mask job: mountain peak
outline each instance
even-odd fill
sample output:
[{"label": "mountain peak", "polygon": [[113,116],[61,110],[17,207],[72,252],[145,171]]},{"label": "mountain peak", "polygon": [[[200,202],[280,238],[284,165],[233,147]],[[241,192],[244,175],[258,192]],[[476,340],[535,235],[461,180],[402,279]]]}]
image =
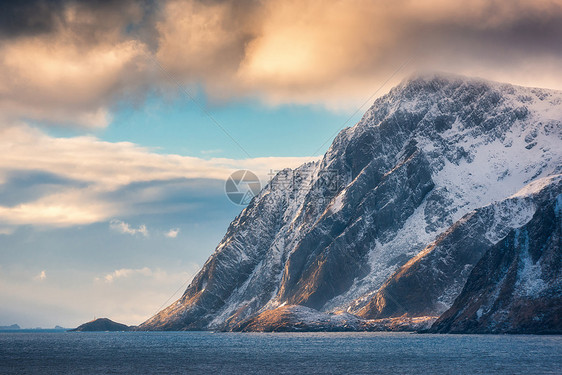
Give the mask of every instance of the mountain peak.
[{"label": "mountain peak", "polygon": [[520,89],[528,91],[541,90],[539,91],[561,92],[558,90],[534,87],[527,87],[504,82],[497,81],[475,76],[468,76],[442,71],[420,71],[410,75],[401,81],[394,89],[398,91],[403,90],[418,90],[422,89],[433,90],[437,90],[447,86],[478,86],[483,88],[494,89],[505,91],[511,91],[510,88],[515,89]]},{"label": "mountain peak", "polygon": [[[483,245],[469,256],[458,253],[447,268],[454,285],[450,288],[434,288],[448,291],[446,296],[436,295],[418,306],[425,315],[439,314],[450,306],[485,247],[498,241],[511,229],[525,224],[535,212],[535,199],[546,199],[543,194],[528,196],[519,207],[508,198],[533,181],[562,172],[562,92],[534,89],[439,73],[418,75],[405,81],[377,100],[356,126],[342,130],[320,162],[292,170],[283,170],[232,223],[222,241],[180,299],[138,327],[150,330],[175,329],[233,329],[241,322],[282,306],[303,306],[326,313],[342,310],[363,313],[371,298],[404,265],[420,257],[424,262],[413,262],[425,267],[425,261],[434,262],[434,256],[423,257],[442,236],[464,230],[474,211],[499,201],[497,217],[488,207],[479,211],[480,225],[467,240],[473,245]],[[455,236],[447,237],[434,254],[455,248]],[[377,318],[391,309],[378,306]]]}]

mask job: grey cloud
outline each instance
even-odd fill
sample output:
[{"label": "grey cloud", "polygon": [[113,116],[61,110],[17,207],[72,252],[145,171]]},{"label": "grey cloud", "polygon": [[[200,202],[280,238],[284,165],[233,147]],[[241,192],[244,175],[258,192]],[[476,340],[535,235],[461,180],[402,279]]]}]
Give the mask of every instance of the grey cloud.
[{"label": "grey cloud", "polygon": [[13,1],[8,0],[0,2],[0,37],[15,37],[41,34],[51,32],[56,28],[61,19],[62,12],[64,8],[64,1],[30,0]]},{"label": "grey cloud", "polygon": [[[163,215],[181,217],[197,217],[200,221],[225,209],[225,204],[229,204],[224,191],[224,181],[219,179],[193,178],[176,178],[167,180],[140,181],[128,184],[114,191],[102,194],[99,198],[111,202],[127,203],[128,208],[126,214],[134,216],[145,214],[153,216]],[[145,198],[149,193],[150,199]],[[237,207],[231,207],[236,211]]]},{"label": "grey cloud", "polygon": [[[126,33],[142,27],[149,27],[152,22],[153,15],[157,14],[157,2],[153,0],[93,0],[89,1],[69,0],[3,0],[0,4],[0,38],[16,38],[22,36],[34,36],[56,32],[60,28],[73,23],[73,17],[82,15],[87,16],[88,22],[79,22],[73,25],[74,31],[82,34],[86,38],[94,37],[101,32],[107,32],[109,28],[115,28]],[[74,14],[68,13],[70,7],[74,10]]]},{"label": "grey cloud", "polygon": [[87,186],[86,182],[74,180],[45,171],[37,170],[26,171],[24,170],[14,170],[5,172],[4,183],[0,184],[0,206],[12,207],[16,205],[36,200],[44,196],[54,193],[62,188],[78,187],[83,188]]}]

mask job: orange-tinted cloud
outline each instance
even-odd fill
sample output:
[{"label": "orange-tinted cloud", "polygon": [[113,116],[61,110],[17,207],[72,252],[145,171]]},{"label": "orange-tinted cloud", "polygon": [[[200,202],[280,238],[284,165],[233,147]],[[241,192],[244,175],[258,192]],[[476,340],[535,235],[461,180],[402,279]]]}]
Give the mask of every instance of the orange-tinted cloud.
[{"label": "orange-tinted cloud", "polygon": [[[119,6],[118,10],[101,6],[96,9],[78,2],[55,2],[55,6],[49,7],[43,2],[14,12],[12,18],[23,12],[26,19],[36,17],[32,11],[37,11],[45,17],[45,21],[29,31],[15,22],[5,24],[0,37],[0,119],[4,123],[20,119],[35,120],[63,125],[68,124],[93,128],[106,126],[110,120],[110,108],[121,98],[135,96],[145,90],[150,71],[146,64],[147,45],[144,41],[122,34],[121,29],[128,23],[140,22],[143,14],[138,4],[130,2]],[[7,28],[13,24],[13,29]]]},{"label": "orange-tinted cloud", "polygon": [[392,2],[372,0],[346,0],[329,2],[314,0],[276,0],[243,3],[246,10],[243,17],[234,20],[236,2],[228,1],[207,3],[189,0],[175,0],[168,4],[160,22],[161,30],[158,58],[181,77],[201,80],[212,95],[217,97],[256,94],[270,102],[322,103],[334,106],[353,104],[369,95],[404,62],[411,60],[409,70],[443,70],[524,84],[562,88],[562,81],[555,72],[562,62],[560,38],[562,34],[562,1],[518,1],[470,0],[465,2],[400,0]]},{"label": "orange-tinted cloud", "polygon": [[157,4],[140,1],[83,3],[60,0],[51,8],[43,9],[45,22],[0,29],[0,112],[5,119],[29,118],[45,122],[70,123],[93,127],[106,125],[110,119],[112,105],[119,100],[141,97],[148,90],[166,90],[175,86],[169,77],[157,69],[155,60],[183,85],[203,88],[213,100],[225,100],[249,96],[258,97],[268,103],[322,104],[334,108],[355,108],[405,62],[410,62],[386,87],[415,70],[441,70],[527,85],[562,89],[559,71],[562,66],[562,0],[468,0],[464,2],[401,0],[391,2],[379,0],[341,0],[331,1],[307,0],[225,1],[171,0]]}]

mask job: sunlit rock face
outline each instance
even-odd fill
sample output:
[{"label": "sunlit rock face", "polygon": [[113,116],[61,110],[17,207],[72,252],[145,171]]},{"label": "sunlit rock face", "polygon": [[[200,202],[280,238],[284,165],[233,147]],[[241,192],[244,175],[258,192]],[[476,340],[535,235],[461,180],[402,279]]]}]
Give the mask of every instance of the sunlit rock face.
[{"label": "sunlit rock face", "polygon": [[[471,270],[489,247],[532,218],[538,203],[532,198],[508,198],[533,182],[562,172],[562,92],[520,87],[455,76],[431,75],[407,80],[376,101],[356,126],[341,131],[322,160],[278,173],[230,225],[224,238],[180,299],[141,325],[146,330],[232,329],[266,311],[287,305],[299,305],[325,313],[343,310],[364,318],[390,318],[404,315],[412,317],[440,314],[449,308],[461,290]],[[430,291],[419,302],[420,287],[414,278],[403,277],[417,272]],[[441,253],[452,257],[446,266],[441,265]],[[467,251],[463,244],[470,245],[473,250]],[[436,272],[424,272],[428,268],[435,268]],[[409,273],[402,272],[408,263]]]},{"label": "sunlit rock face", "polygon": [[341,332],[372,331],[408,331],[429,329],[436,320],[437,316],[412,317],[399,317],[367,320],[346,312],[340,311],[332,313],[324,312],[298,305],[285,305],[274,309],[262,311],[230,328],[235,331],[250,332],[316,332],[320,331]]}]

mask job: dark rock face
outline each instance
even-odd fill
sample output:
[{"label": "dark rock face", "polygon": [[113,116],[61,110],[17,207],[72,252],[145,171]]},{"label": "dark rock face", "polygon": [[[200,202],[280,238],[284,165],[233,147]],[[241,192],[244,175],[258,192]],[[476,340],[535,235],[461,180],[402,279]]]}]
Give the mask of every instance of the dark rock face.
[{"label": "dark rock face", "polygon": [[432,327],[430,332],[453,333],[562,333],[562,250],[561,245],[562,223],[562,193],[554,199],[541,205],[530,222],[520,228],[513,230],[503,239],[488,250],[472,271],[462,291],[450,309],[446,311]]},{"label": "dark rock face", "polygon": [[516,196],[478,209],[466,215],[446,231],[433,243],[413,258],[390,277],[365,307],[358,311],[358,315],[370,319],[403,316],[416,316],[439,315],[451,306],[455,297],[459,295],[472,269],[486,251],[492,247],[496,238],[503,238],[514,225],[514,220],[520,219],[520,223],[524,223],[531,208],[540,207],[547,202],[551,202],[558,194],[562,193],[562,179],[556,176],[544,179],[545,184],[528,195]]},{"label": "dark rock face", "polygon": [[[384,237],[402,225],[433,187],[427,160],[418,149],[394,167],[393,173],[382,176],[373,190],[370,182],[361,183],[363,178],[368,179],[372,178],[368,172],[356,178],[357,188],[353,185],[349,187],[349,195],[355,195],[360,198],[351,204],[345,203],[341,211],[333,213],[328,210],[321,217],[319,223],[306,234],[291,254],[286,264],[279,299],[295,304],[321,309],[328,300],[345,292],[351,287],[354,279],[366,274],[368,270],[364,268],[367,252],[376,239]],[[390,198],[395,200],[389,204]]]},{"label": "dark rock face", "polygon": [[74,329],[70,330],[71,331],[79,332],[96,331],[128,331],[132,329],[132,328],[126,325],[115,322],[107,318],[98,318],[98,319],[85,323]]},{"label": "dark rock face", "polygon": [[[521,212],[511,212],[521,220],[511,221],[485,208],[465,225],[457,221],[478,208],[505,199],[534,180],[562,172],[562,151],[558,145],[562,136],[562,124],[557,112],[545,111],[562,105],[562,94],[554,91],[524,88],[458,77],[431,76],[408,80],[377,100],[356,126],[341,131],[322,160],[304,165],[294,170],[283,170],[262,190],[231,224],[224,238],[179,300],[138,327],[144,330],[191,330],[210,329],[229,330],[246,320],[284,305],[300,305],[326,313],[343,310],[369,317],[393,318],[403,314],[389,302],[372,305],[371,300],[387,279],[411,259],[439,238],[435,246],[452,257],[450,267],[439,267],[439,259],[414,264],[411,275],[425,272],[416,268],[437,264],[442,275],[441,284],[454,283],[445,299],[436,297],[444,288],[439,286],[420,301],[405,292],[409,285],[415,288],[416,280],[402,273],[399,293],[414,310],[410,316],[446,311],[457,296],[472,267],[489,246],[500,240],[511,228],[525,224],[536,208],[531,203]],[[474,250],[456,253],[454,244],[459,241]],[[488,224],[497,228],[484,237],[478,235],[478,228],[484,230]],[[428,260],[442,253],[431,251]],[[463,264],[471,267],[460,270],[454,267]]]}]

